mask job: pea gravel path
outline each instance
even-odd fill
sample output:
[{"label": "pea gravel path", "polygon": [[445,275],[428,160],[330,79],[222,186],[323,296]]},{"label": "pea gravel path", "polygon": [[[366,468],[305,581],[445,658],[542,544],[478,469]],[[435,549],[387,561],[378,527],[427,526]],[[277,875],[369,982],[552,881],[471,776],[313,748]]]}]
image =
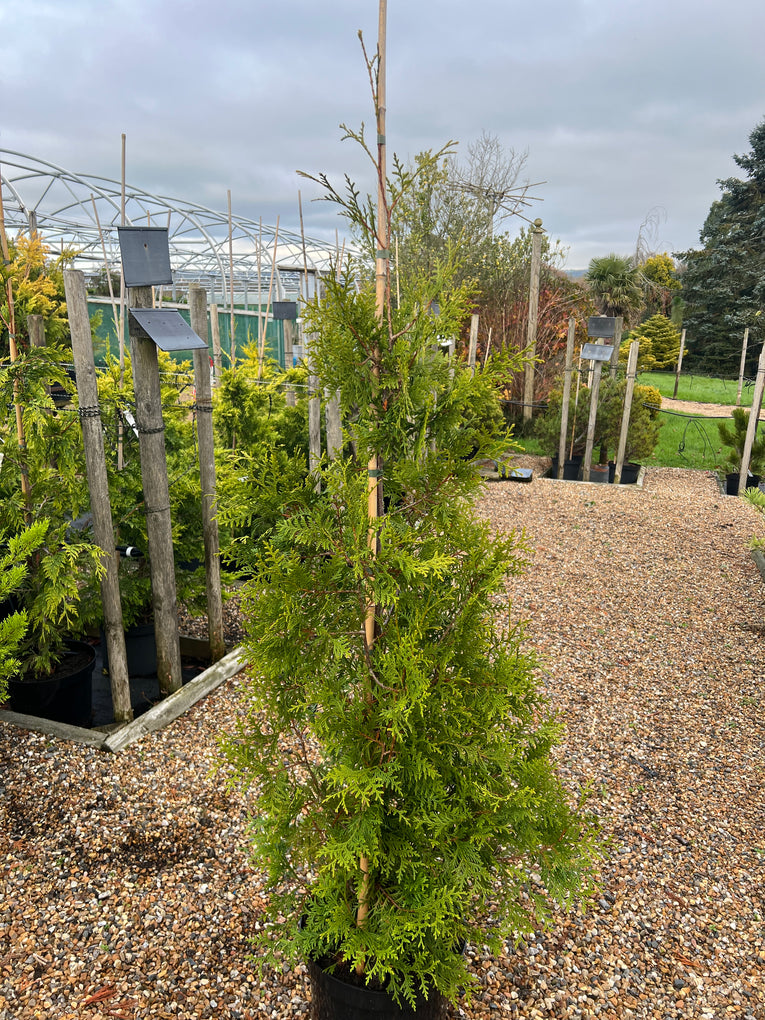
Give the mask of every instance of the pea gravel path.
[{"label": "pea gravel path", "polygon": [[[510,584],[513,617],[529,617],[528,634],[545,661],[544,683],[567,723],[567,737],[557,753],[562,774],[571,787],[592,783],[592,803],[611,842],[598,897],[590,910],[557,917],[554,926],[498,959],[469,947],[482,988],[465,1017],[737,1018],[765,1019],[765,810],[765,739],[762,652],[763,582],[745,547],[759,520],[752,509],[734,498],[719,496],[711,475],[674,469],[651,469],[642,491],[544,480],[488,485],[481,509],[497,527],[525,527],[535,548],[528,571]],[[216,752],[216,734],[234,725],[243,678],[239,675],[173,724],[114,757],[0,724],[0,1020],[98,1020],[102,1018],[280,1018],[308,1016],[306,976],[286,970],[260,980],[247,958],[248,936],[259,927],[262,887],[242,856],[243,804],[209,774]]]}]

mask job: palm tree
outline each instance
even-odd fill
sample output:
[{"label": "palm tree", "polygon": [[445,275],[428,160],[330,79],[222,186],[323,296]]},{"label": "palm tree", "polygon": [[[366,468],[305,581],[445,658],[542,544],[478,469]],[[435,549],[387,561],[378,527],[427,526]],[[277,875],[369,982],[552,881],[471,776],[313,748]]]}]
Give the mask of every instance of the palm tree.
[{"label": "palm tree", "polygon": [[590,263],[585,277],[601,313],[610,316],[623,316],[625,321],[643,305],[643,292],[640,280],[640,269],[634,263],[630,256],[622,256],[612,253],[605,256],[593,258]]}]

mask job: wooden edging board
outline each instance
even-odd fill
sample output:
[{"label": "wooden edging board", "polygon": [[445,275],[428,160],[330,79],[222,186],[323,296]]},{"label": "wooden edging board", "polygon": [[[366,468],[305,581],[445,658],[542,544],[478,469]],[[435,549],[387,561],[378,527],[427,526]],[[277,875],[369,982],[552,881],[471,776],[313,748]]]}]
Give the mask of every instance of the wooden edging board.
[{"label": "wooden edging board", "polygon": [[25,729],[93,747],[100,750],[115,752],[122,750],[145,735],[162,728],[179,717],[200,700],[242,669],[246,663],[243,649],[238,647],[172,694],[155,705],[137,719],[112,729],[108,733],[74,726],[23,714],[0,710],[0,721]]}]

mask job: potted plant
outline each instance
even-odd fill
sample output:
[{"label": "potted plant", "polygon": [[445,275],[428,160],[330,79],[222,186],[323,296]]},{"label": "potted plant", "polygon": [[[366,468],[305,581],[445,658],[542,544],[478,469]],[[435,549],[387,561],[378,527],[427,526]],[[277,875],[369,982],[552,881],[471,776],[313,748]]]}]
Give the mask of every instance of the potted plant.
[{"label": "potted plant", "polygon": [[[590,878],[597,846],[594,824],[566,796],[549,755],[560,729],[536,684],[534,656],[522,649],[522,630],[500,619],[505,577],[521,569],[525,552],[521,536],[492,536],[472,508],[481,483],[471,458],[498,457],[509,437],[488,432],[467,413],[475,399],[500,390],[507,367],[473,373],[457,360],[431,356],[439,335],[456,335],[470,308],[469,291],[454,284],[454,264],[440,264],[433,279],[412,281],[393,309],[389,290],[357,285],[350,272],[328,280],[326,299],[308,309],[314,371],[350,416],[357,457],[334,462],[285,494],[283,513],[254,558],[243,605],[251,670],[251,712],[223,743],[231,783],[251,786],[255,796],[250,834],[253,860],[267,871],[273,891],[260,945],[269,960],[309,961],[315,1017],[365,1016],[370,995],[383,997],[378,1017],[438,1015],[444,1000],[455,1002],[475,984],[461,951],[466,940],[499,948],[503,938],[532,930],[549,915],[551,901],[568,901]],[[359,230],[372,231],[366,206],[350,183],[346,197],[329,190]],[[416,176],[396,163],[387,210],[416,184]],[[262,488],[271,490],[279,480],[263,477]],[[427,312],[438,298],[439,316]],[[389,513],[378,511],[389,495]]]},{"label": "potted plant", "polygon": [[[566,456],[562,477],[568,480],[576,480],[580,477],[581,465],[584,453],[587,428],[587,413],[581,409],[589,404],[589,390],[585,387],[580,387],[578,394],[578,401],[572,399],[569,405],[566,439]],[[556,387],[550,392],[546,412],[538,418],[534,427],[534,433],[546,455],[551,456],[553,477],[557,477],[559,448],[562,416],[562,388]]]},{"label": "potted plant", "polygon": [[[732,425],[725,422],[717,422],[719,438],[726,448],[723,452],[724,458],[720,465],[721,472],[725,473],[726,483],[726,495],[738,495],[741,464],[746,438],[750,412],[739,406],[732,410]],[[765,434],[756,434],[752,446],[748,471],[747,487],[757,487],[761,477],[765,472]]]},{"label": "potted plant", "polygon": [[[70,392],[73,384],[58,366],[65,353],[55,345],[23,351],[9,367],[0,370],[0,432],[4,454],[0,476],[0,545],[10,545],[34,521],[39,540],[38,547],[27,559],[25,574],[14,594],[15,605],[26,616],[26,631],[18,646],[19,672],[9,683],[11,709],[85,726],[89,723],[92,673],[95,655],[91,645],[75,639],[83,633],[82,598],[87,577],[99,578],[103,570],[100,552],[76,526],[88,506],[81,433],[75,410],[57,410],[47,388],[53,380]],[[15,409],[22,408],[20,429]]]}]

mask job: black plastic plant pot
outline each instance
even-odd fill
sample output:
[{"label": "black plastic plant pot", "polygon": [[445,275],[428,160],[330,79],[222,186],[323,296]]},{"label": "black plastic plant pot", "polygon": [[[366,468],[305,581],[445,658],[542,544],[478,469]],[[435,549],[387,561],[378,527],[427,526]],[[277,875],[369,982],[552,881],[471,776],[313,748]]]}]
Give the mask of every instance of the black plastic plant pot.
[{"label": "black plastic plant pot", "polygon": [[[578,480],[580,476],[582,459],[581,455],[576,455],[571,458],[564,461],[563,472],[562,476],[564,480]],[[557,478],[559,461],[557,456],[552,458],[551,477]]]},{"label": "black plastic plant pot", "polygon": [[11,678],[8,682],[9,700],[8,707],[11,711],[81,727],[90,727],[92,711],[92,675],[96,656],[95,649],[87,643],[78,641],[67,641],[67,652],[52,675],[44,678]]},{"label": "black plastic plant pot", "polygon": [[590,468],[590,482],[606,484],[609,482],[609,468],[607,464],[592,464]]},{"label": "black plastic plant pot", "polygon": [[337,970],[331,975],[315,962],[308,960],[308,968],[312,992],[312,1020],[442,1020],[448,1015],[446,1001],[440,994],[433,992],[428,999],[418,999],[416,1010],[405,1004],[400,1008],[386,991],[372,989],[363,984],[363,978],[358,982],[352,982],[350,973],[345,981]]},{"label": "black plastic plant pot", "polygon": [[[736,472],[726,474],[726,494],[729,495],[737,496],[739,487],[740,473]],[[758,487],[760,482],[760,476],[749,473],[747,477],[747,481],[746,488]]]},{"label": "black plastic plant pot", "polygon": [[[157,670],[157,660],[155,630],[154,622],[134,625],[125,631],[125,644],[128,672],[131,677],[154,676]],[[104,667],[108,672],[108,650],[105,633],[102,629],[101,634],[102,659]]]},{"label": "black plastic plant pot", "polygon": [[622,485],[636,484],[640,471],[641,465],[633,462],[628,462],[623,465],[620,481]]}]

